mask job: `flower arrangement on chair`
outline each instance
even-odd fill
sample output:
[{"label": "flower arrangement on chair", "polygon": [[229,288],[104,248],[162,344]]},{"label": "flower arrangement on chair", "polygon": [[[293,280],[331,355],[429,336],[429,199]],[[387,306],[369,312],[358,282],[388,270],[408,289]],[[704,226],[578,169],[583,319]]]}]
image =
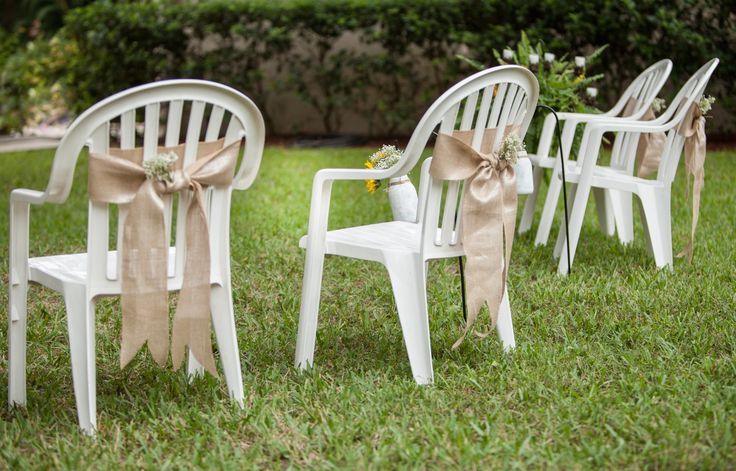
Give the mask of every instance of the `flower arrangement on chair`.
[{"label": "flower arrangement on chair", "polygon": [[[372,154],[364,164],[367,169],[388,169],[399,161],[403,153],[393,145],[383,145],[381,149]],[[365,185],[368,192],[373,193],[381,186],[381,180],[370,179],[365,181]]]},{"label": "flower arrangement on chair", "polygon": [[[418,198],[416,190],[407,175],[402,176],[389,179],[387,190],[393,214],[394,220],[410,222],[416,222],[416,215]],[[383,145],[379,150],[371,155],[365,163],[365,167],[369,169],[388,169],[397,163],[401,158],[404,153],[392,145]],[[369,179],[365,181],[365,186],[369,193],[374,193],[381,185],[381,180]]]}]

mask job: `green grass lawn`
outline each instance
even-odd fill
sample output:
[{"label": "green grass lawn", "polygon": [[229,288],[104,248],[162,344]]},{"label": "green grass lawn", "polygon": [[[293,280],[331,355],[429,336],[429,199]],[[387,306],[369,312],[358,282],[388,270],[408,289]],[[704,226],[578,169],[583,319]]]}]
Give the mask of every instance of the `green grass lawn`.
[{"label": "green grass lawn", "polygon": [[[468,339],[457,352],[449,349],[462,330],[460,283],[455,260],[431,263],[428,290],[436,385],[418,388],[412,380],[387,274],[379,264],[336,258],[326,260],[314,371],[299,373],[293,365],[304,254],[296,243],[306,230],[312,176],[319,167],[360,167],[369,149],[295,150],[268,148],[255,186],[233,195],[232,266],[236,319],[246,392],[243,411],[229,402],[223,378],[204,378],[188,386],[184,373],[158,368],[148,354],[140,354],[126,369],[119,369],[120,304],[115,298],[100,301],[97,312],[97,347],[98,435],[92,440],[78,432],[62,297],[35,285],[30,291],[28,347],[28,409],[0,410],[0,468],[108,468],[114,466],[164,468],[216,467],[227,468],[398,468],[656,468],[660,469],[733,468],[736,461],[736,243],[736,152],[709,153],[694,264],[677,259],[673,271],[658,271],[647,252],[637,214],[636,242],[626,248],[599,233],[591,204],[571,277],[559,278],[550,247],[533,247],[533,234],[517,237],[508,281],[518,349],[505,355],[495,337]],[[31,255],[84,250],[86,235],[86,159],[78,166],[77,183],[66,205],[32,209]],[[0,268],[3,281],[0,305],[7,306],[8,194],[13,187],[45,188],[53,153],[45,151],[0,155]],[[385,220],[391,216],[385,193],[366,194],[360,182],[336,184],[332,197],[331,228]],[[690,223],[682,168],[673,189],[673,241],[676,251],[685,243]],[[3,405],[7,397],[7,335],[0,335],[0,394]]]}]

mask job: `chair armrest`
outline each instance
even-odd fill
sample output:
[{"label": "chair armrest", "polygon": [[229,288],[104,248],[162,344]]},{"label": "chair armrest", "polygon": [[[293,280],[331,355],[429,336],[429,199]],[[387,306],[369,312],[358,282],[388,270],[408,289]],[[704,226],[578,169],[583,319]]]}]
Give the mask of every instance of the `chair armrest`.
[{"label": "chair armrest", "polygon": [[44,203],[46,199],[46,193],[41,191],[26,189],[15,189],[11,191],[10,199],[11,203],[17,202],[21,202],[38,205]]},{"label": "chair armrest", "polygon": [[623,118],[614,118],[606,121],[590,123],[586,127],[592,132],[631,132],[644,133],[665,132],[673,128],[677,123],[673,122],[658,124],[654,121],[634,121]]},{"label": "chair armrest", "polygon": [[374,169],[327,168],[319,170],[315,175],[313,183],[340,180],[358,180],[381,179],[389,178],[393,176],[393,172],[389,169],[382,170]]},{"label": "chair armrest", "polygon": [[616,116],[606,113],[595,114],[591,113],[585,113],[563,112],[558,112],[557,116],[560,121],[567,120],[575,119],[576,121],[583,122],[602,119],[608,119]]}]

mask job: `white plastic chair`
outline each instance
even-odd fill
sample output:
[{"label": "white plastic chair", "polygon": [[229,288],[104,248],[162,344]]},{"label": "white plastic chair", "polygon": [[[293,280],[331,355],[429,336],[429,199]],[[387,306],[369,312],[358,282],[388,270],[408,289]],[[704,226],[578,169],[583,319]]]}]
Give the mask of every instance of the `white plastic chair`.
[{"label": "white plastic chair", "polygon": [[[674,179],[685,139],[676,131],[685,118],[691,104],[699,101],[719,61],[713,58],[698,70],[683,86],[664,113],[653,121],[632,121],[628,119],[613,119],[606,122],[591,123],[586,126],[581,143],[580,157],[576,163],[569,162],[566,168],[566,181],[573,184],[571,190],[572,195],[569,227],[570,247],[570,264],[572,264],[580,234],[587,201],[591,189],[614,190],[625,194],[638,196],[641,206],[641,213],[650,252],[654,257],[657,268],[672,267],[673,260],[672,251],[670,201],[671,185]],[[636,177],[627,172],[618,171],[607,166],[596,165],[603,135],[608,132],[617,133],[617,140],[624,138],[631,142],[637,142],[641,133],[665,132],[667,137],[655,180]],[[564,227],[560,230],[554,256],[560,256],[558,271],[561,275],[567,273],[567,252],[562,250],[565,243]],[[625,168],[633,168],[634,153],[630,153],[618,164]]]},{"label": "white plastic chair", "polygon": [[[426,159],[421,169],[417,222],[391,222],[327,231],[331,188],[335,180],[385,179],[405,174],[415,166],[437,126],[441,132],[448,133],[454,130],[476,130],[472,144],[476,150],[480,149],[483,130],[488,127],[502,128],[512,124],[520,126],[520,138],[524,136],[533,115],[538,96],[538,85],[533,73],[519,66],[502,66],[480,72],[456,84],[435,101],[424,115],[413,133],[402,158],[394,167],[384,170],[350,169],[321,169],[314,177],[308,233],[299,244],[306,249],[306,256],[295,363],[297,367],[306,368],[313,364],[324,257],[329,254],[381,262],[389,272],[400,321],[414,379],[420,384],[433,383],[433,375],[426,293],[426,264],[428,260],[460,256],[464,254],[461,242],[461,222],[457,211],[462,187],[461,181],[432,181],[428,172],[431,159]],[[504,294],[496,329],[506,350],[515,346],[508,294]],[[499,148],[502,133],[497,133],[494,149]],[[439,212],[444,199],[444,211]]]},{"label": "white plastic chair", "polygon": [[[577,127],[587,123],[602,122],[621,116],[631,98],[637,99],[633,110],[627,119],[638,120],[645,114],[668,78],[672,68],[672,62],[667,58],[648,67],[633,80],[612,108],[603,114],[557,113],[559,120],[565,122],[561,132],[562,147],[565,159],[569,159]],[[553,176],[560,171],[559,151],[549,154],[556,126],[555,116],[550,113],[546,116],[536,154],[528,155],[534,166],[534,192],[527,197],[519,227],[519,234],[530,230],[543,176],[545,169],[554,169]],[[631,199],[614,191],[595,191],[595,195],[601,229],[608,235],[613,235],[617,228],[619,238],[624,244],[633,241],[633,227],[631,213]],[[561,190],[561,180],[551,177],[535,240],[535,245],[545,245],[549,237]],[[636,152],[638,141],[620,139],[615,142],[612,155],[612,162],[623,159]]]},{"label": "white plastic chair", "polygon": [[[233,89],[220,84],[197,80],[171,80],[148,84],[121,92],[94,105],[75,120],[60,143],[56,152],[49,182],[45,192],[17,188],[11,192],[10,233],[9,405],[26,405],[26,335],[28,282],[35,282],[62,293],[66,305],[74,388],[80,427],[88,433],[94,433],[96,423],[95,334],[95,301],[100,296],[120,295],[121,290],[118,251],[109,251],[109,205],[89,201],[87,253],[48,256],[29,259],[28,250],[30,205],[63,204],[69,194],[78,157],[86,144],[91,152],[106,153],[111,146],[111,129],[119,125],[121,149],[135,148],[137,117],[143,116],[145,121],[137,126],[143,133],[144,160],[155,156],[161,130],[167,147],[180,144],[181,125],[186,122],[184,165],[192,163],[204,128],[204,141],[216,140],[225,128],[225,145],[246,137],[244,156],[231,186],[205,189],[210,237],[212,291],[211,296],[212,319],[228,388],[232,398],[242,406],[243,389],[231,294],[229,242],[229,214],[232,189],[247,189],[252,183],[259,167],[264,145],[265,131],[261,113],[249,98]],[[180,290],[183,278],[187,192],[181,192],[179,198],[175,245],[169,249],[168,291]],[[174,197],[165,197],[167,230],[171,227]],[[202,368],[190,353],[188,367],[189,375],[202,374]],[[120,205],[118,222],[118,245],[121,241],[122,225],[128,205]],[[163,109],[168,109],[165,130],[159,124]]]}]

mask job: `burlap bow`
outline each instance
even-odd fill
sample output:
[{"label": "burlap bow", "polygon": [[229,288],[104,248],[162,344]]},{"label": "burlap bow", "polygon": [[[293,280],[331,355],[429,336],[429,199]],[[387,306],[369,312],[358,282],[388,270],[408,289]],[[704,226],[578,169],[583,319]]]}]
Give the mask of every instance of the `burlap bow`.
[{"label": "burlap bow", "polygon": [[[432,162],[429,169],[431,177],[444,180],[465,180],[462,209],[462,241],[467,259],[465,271],[468,308],[468,317],[463,334],[453,345],[453,350],[460,345],[473,325],[483,304],[487,302],[493,326],[496,322],[505,287],[513,240],[517,206],[516,179],[512,162],[499,158],[496,152],[492,152],[496,129],[485,129],[480,152],[470,146],[475,131],[456,131],[451,135],[439,133],[434,149]],[[516,128],[507,128],[506,134],[517,132]],[[505,240],[505,252],[503,246]]]},{"label": "burlap bow", "polygon": [[[642,178],[646,178],[652,175],[655,175],[658,170],[666,139],[666,134],[663,132],[656,132],[652,133],[641,133],[639,139],[636,152],[636,163],[637,175]],[[635,97],[630,97],[622,113],[622,117],[632,116],[638,106],[638,101]],[[640,119],[641,121],[650,121],[656,118],[651,105]]]},{"label": "burlap bow", "polygon": [[684,147],[686,178],[689,194],[690,180],[691,175],[693,179],[692,190],[692,216],[690,240],[677,256],[686,258],[688,262],[692,262],[695,233],[699,216],[700,195],[704,184],[704,164],[706,156],[706,146],[705,119],[697,102],[693,102],[690,107],[682,123],[678,128],[677,132],[685,138]]},{"label": "burlap bow", "polygon": [[186,213],[186,245],[183,281],[173,322],[171,351],[174,368],[178,369],[182,363],[186,345],[200,364],[213,375],[217,375],[211,344],[210,323],[210,252],[208,227],[203,199],[203,186],[229,186],[232,181],[239,151],[240,140],[225,147],[222,140],[198,144],[197,159],[185,169],[181,168],[185,145],[158,148],[159,152],[173,152],[179,156],[169,182],[148,178],[142,165],[143,150],[139,148],[126,150],[110,149],[109,154],[90,154],[88,189],[91,201],[128,205],[128,213],[123,226],[121,280],[122,327],[121,368],[127,365],[146,341],[155,361],[162,366],[166,363],[169,348],[168,331],[168,299],[167,280],[169,244],[165,229],[163,195],[189,190],[193,194]]}]

